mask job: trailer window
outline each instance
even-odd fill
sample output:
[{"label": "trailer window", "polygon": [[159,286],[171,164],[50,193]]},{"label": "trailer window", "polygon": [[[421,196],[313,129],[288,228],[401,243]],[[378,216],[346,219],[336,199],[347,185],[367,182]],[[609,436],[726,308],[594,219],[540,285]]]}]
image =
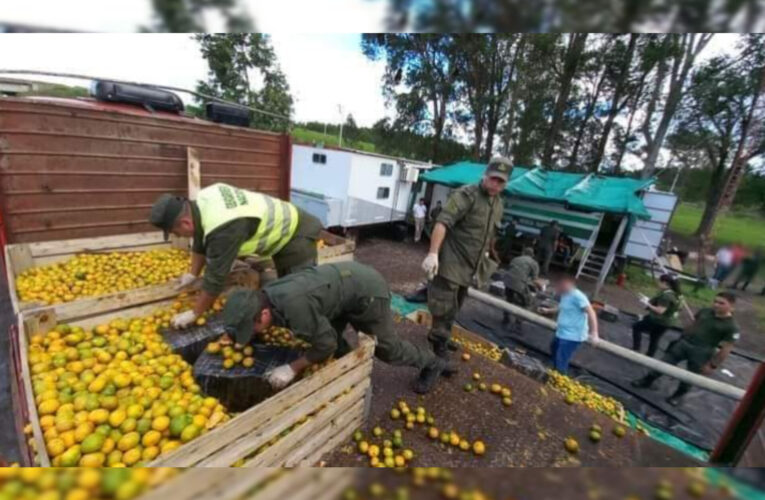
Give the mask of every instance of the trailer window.
[{"label": "trailer window", "polygon": [[324,164],[326,164],[326,154],[314,153],[313,156],[313,163]]},{"label": "trailer window", "polygon": [[377,191],[377,199],[385,199],[389,198],[390,192],[390,188],[386,187],[379,187]]},{"label": "trailer window", "polygon": [[380,167],[380,176],[387,177],[392,176],[393,174],[393,165],[388,163],[382,163]]}]

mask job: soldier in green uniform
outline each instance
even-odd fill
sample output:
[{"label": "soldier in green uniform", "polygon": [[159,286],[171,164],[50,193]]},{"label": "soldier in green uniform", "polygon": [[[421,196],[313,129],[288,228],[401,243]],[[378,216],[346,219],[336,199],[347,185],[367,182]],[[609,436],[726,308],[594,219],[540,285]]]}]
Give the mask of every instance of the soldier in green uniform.
[{"label": "soldier in green uniform", "polygon": [[448,358],[447,346],[453,322],[466,296],[469,286],[482,288],[499,264],[489,257],[494,248],[494,240],[501,223],[503,212],[502,195],[513,167],[507,159],[498,157],[491,160],[480,183],[461,187],[452,193],[437,220],[431,239],[430,250],[422,265],[430,281],[428,293],[428,306],[432,315],[432,326],[428,337],[435,353],[440,357]]},{"label": "soldier in green uniform", "polygon": [[[528,307],[532,305],[534,298],[534,293],[539,286],[538,282],[540,269],[538,264],[533,257],[534,253],[533,249],[529,247],[524,247],[522,254],[511,261],[506,278],[504,280],[506,301],[522,307]],[[504,311],[503,324],[509,324],[510,314]]]},{"label": "soldier in green uniform", "polygon": [[278,367],[267,374],[268,381],[277,389],[284,387],[309,365],[321,362],[333,356],[340,357],[351,350],[342,335],[348,323],[356,330],[376,337],[375,357],[391,365],[417,367],[420,371],[413,388],[418,393],[428,393],[435,385],[440,375],[449,375],[455,372],[447,362],[437,357],[429,350],[400,339],[395,333],[392,312],[390,308],[390,291],[384,278],[373,268],[352,261],[323,265],[297,272],[269,283],[261,290],[238,290],[231,294],[224,308],[222,315],[227,334],[222,341],[227,343],[231,334],[240,345],[249,342],[254,332],[263,332],[273,325],[289,328],[298,338],[312,344],[304,356],[289,364]]},{"label": "soldier in green uniform", "polygon": [[[719,367],[731,352],[735,343],[740,337],[739,328],[734,319],[733,315],[736,296],[728,292],[719,292],[714,300],[713,307],[700,310],[696,315],[694,323],[686,329],[682,337],[670,345],[661,361],[675,365],[683,361],[687,361],[687,369],[692,372],[707,375]],[[661,375],[659,372],[653,371],[642,378],[632,382],[633,386],[639,388],[650,388]],[[675,393],[666,400],[675,407],[680,404],[684,395],[689,391],[691,386],[687,383],[681,382]]]},{"label": "soldier in green uniform", "polygon": [[554,220],[540,230],[538,250],[542,274],[547,277],[549,273],[549,267],[555,252],[555,250],[560,232],[557,221]]},{"label": "soldier in green uniform", "polygon": [[322,226],[319,220],[287,202],[260,193],[248,191],[224,184],[217,183],[200,190],[195,201],[167,194],[161,195],[153,205],[150,215],[150,222],[164,231],[166,240],[169,232],[180,237],[193,237],[191,270],[180,278],[179,289],[194,283],[204,267],[202,290],[192,310],[181,312],[172,319],[173,327],[180,328],[187,326],[212,305],[215,299],[223,290],[226,278],[236,258],[253,255],[273,258],[278,274],[282,276],[300,269],[315,265],[317,260],[317,242]]},{"label": "soldier in green uniform", "polygon": [[657,295],[649,300],[647,296],[641,301],[648,311],[647,315],[632,325],[633,336],[633,351],[641,351],[642,337],[643,333],[649,333],[649,345],[646,355],[651,357],[655,354],[661,338],[667,329],[675,322],[681,303],[681,292],[678,280],[673,275],[665,274],[660,277],[658,282],[661,290]]}]

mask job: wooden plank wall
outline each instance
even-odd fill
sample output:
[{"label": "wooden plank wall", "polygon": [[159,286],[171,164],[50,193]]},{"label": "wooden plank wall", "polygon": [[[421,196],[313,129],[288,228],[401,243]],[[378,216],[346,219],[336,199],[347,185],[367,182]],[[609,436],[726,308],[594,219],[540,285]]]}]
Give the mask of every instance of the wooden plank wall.
[{"label": "wooden plank wall", "polygon": [[85,101],[59,100],[36,100],[5,98],[0,100],[0,204],[8,243],[48,241],[134,233],[156,230],[147,221],[149,209],[156,197],[165,192],[186,196],[188,187],[187,174],[188,148],[194,148],[202,168],[202,187],[218,182],[224,182],[285,199],[289,198],[290,145],[289,136],[243,128],[227,126],[161,113],[151,113],[138,108]]}]

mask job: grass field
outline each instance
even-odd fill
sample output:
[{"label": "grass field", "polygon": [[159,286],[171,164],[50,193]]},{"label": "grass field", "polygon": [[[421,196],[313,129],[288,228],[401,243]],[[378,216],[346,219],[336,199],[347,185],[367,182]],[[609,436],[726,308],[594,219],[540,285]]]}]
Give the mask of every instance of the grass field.
[{"label": "grass field", "polygon": [[[625,272],[629,288],[635,292],[644,294],[649,297],[655,296],[660,291],[655,278],[653,278],[642,269],[635,266],[627,266]],[[711,303],[718,291],[705,287],[695,291],[692,286],[685,284],[682,288],[683,295],[690,306],[695,308],[708,307]]]},{"label": "grass field", "polygon": [[[749,214],[742,214],[730,212],[717,219],[713,233],[714,241],[719,244],[740,242],[745,246],[750,248],[759,247],[765,248],[765,217]],[[692,236],[697,228],[703,212],[703,205],[681,203],[674,214],[670,227],[672,231],[685,236]]]},{"label": "grass field", "polygon": [[[296,128],[292,130],[291,134],[294,139],[302,142],[317,143],[322,143],[329,146],[338,146],[338,136],[301,128]],[[371,143],[360,141],[350,141],[343,139],[343,146],[348,148],[361,150],[371,152],[375,152],[375,145]]]}]

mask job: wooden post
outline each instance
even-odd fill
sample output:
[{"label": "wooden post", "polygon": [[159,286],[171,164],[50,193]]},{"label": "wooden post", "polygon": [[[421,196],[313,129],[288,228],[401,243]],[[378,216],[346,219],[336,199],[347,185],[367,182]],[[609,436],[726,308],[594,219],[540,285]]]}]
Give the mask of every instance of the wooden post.
[{"label": "wooden post", "polygon": [[195,200],[199,191],[201,188],[201,168],[198,153],[195,148],[187,147],[187,167],[188,189],[188,200]]},{"label": "wooden post", "polygon": [[765,417],[765,363],[761,363],[753,378],[745,395],[738,405],[733,415],[729,421],[724,432],[710,457],[710,463],[722,466],[735,466],[743,455],[747,447],[757,432]]},{"label": "wooden post", "polygon": [[593,298],[597,298],[602,287],[613,263],[617,249],[624,233],[628,220],[629,215],[624,215],[620,223],[615,236],[611,243],[609,250],[599,276],[593,296]]}]

